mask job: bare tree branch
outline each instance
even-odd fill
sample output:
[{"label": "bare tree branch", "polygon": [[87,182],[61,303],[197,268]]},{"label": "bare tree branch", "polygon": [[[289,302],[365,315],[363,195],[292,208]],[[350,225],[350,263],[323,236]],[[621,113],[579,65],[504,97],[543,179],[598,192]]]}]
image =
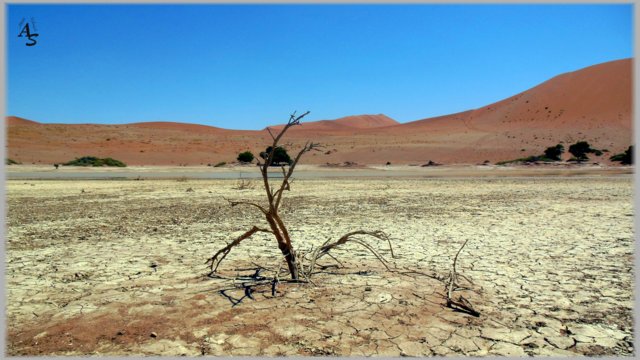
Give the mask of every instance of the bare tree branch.
[{"label": "bare tree branch", "polygon": [[275,199],[275,205],[276,209],[279,208],[283,191],[285,190],[289,190],[290,186],[289,180],[293,173],[298,162],[303,154],[319,146],[318,143],[307,142],[302,149],[301,149],[292,162],[287,173],[284,173],[284,166],[283,171],[284,178],[281,185],[280,189],[274,194]]},{"label": "bare tree branch", "polygon": [[343,244],[347,242],[351,236],[358,235],[368,235],[377,238],[381,240],[385,240],[388,242],[389,248],[391,252],[392,257],[395,258],[392,247],[391,242],[387,234],[382,231],[376,230],[378,231],[372,231],[358,230],[346,234],[342,236],[339,240],[331,244],[324,245],[320,248],[321,252],[321,256],[330,250],[335,247]]},{"label": "bare tree branch", "polygon": [[468,238],[459,249],[455,256],[452,264],[452,268],[450,274],[450,280],[448,288],[447,296],[448,300],[452,298],[453,287],[455,286],[456,278],[456,265],[458,257],[463,248],[465,247],[468,241]]},{"label": "bare tree branch", "polygon": [[277,145],[282,137],[291,126],[300,125],[300,120],[311,112],[309,110],[301,115],[296,117],[295,112],[291,114],[288,122],[273,140],[272,149],[269,153],[265,163],[263,166],[266,167],[270,166],[273,160],[273,156],[275,152]]},{"label": "bare tree branch", "polygon": [[453,292],[456,287],[457,289],[457,279],[458,275],[456,271],[456,265],[458,257],[462,250],[468,242],[468,238],[460,248],[456,254],[454,258],[449,278],[449,282],[447,286],[446,303],[447,307],[460,311],[464,312],[476,317],[480,316],[480,313],[474,309],[472,305],[468,300],[461,296],[460,295],[456,301],[453,297]]},{"label": "bare tree branch", "polygon": [[275,140],[275,137],[271,131],[272,130],[268,127],[266,128],[270,135],[273,140]]},{"label": "bare tree branch", "polygon": [[268,214],[268,210],[267,210],[263,207],[260,205],[252,202],[244,201],[235,201],[224,198],[230,203],[230,206],[234,207],[238,205],[248,205],[253,206],[257,208],[264,214]]},{"label": "bare tree branch", "polygon": [[328,240],[324,243],[311,254],[310,264],[307,271],[309,277],[311,275],[315,267],[316,261],[322,257],[322,256],[327,255],[330,250],[336,247],[344,244],[350,241],[359,244],[368,250],[384,265],[387,270],[391,270],[387,264],[389,262],[383,257],[368,244],[361,240],[351,237],[355,235],[368,235],[383,240],[387,240],[393,258],[394,256],[393,251],[389,237],[383,231],[373,231],[357,230],[344,235],[338,240],[332,243]]},{"label": "bare tree branch", "polygon": [[387,264],[387,261],[380,255],[369,245],[362,241],[358,239],[352,239],[351,241],[361,245],[366,248],[384,265],[387,270],[391,270]]},{"label": "bare tree branch", "polygon": [[270,230],[261,228],[254,226],[249,230],[237,238],[232,242],[223,248],[218,251],[210,258],[209,258],[205,264],[211,263],[211,274],[215,273],[218,267],[222,261],[229,253],[233,247],[237,246],[244,240],[250,237],[257,232],[261,232],[274,233]]}]

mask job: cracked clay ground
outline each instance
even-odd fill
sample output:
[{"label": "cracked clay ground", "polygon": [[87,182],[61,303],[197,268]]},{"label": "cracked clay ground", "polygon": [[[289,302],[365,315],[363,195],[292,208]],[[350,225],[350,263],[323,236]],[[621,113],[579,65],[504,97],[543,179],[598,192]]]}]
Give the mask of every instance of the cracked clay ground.
[{"label": "cracked clay ground", "polygon": [[[281,209],[299,252],[355,229],[384,230],[394,241],[395,260],[380,242],[371,242],[393,265],[390,273],[369,253],[354,243],[334,252],[342,267],[329,257],[321,259],[326,268],[312,278],[316,285],[281,283],[274,298],[269,287],[259,288],[235,307],[229,298],[241,298],[245,293],[226,280],[207,278],[205,260],[217,249],[252,226],[265,224],[253,208],[229,207],[225,199],[261,200],[262,189],[236,190],[234,180],[52,181],[8,181],[6,272],[8,355],[62,354],[255,355],[510,355],[633,355],[633,220],[631,175],[605,176],[487,178],[296,180]],[[245,241],[226,258],[219,270],[225,275],[252,274],[258,265],[271,269],[278,267],[278,250],[265,233]],[[460,293],[482,314],[477,318],[443,307],[443,282],[457,249],[466,239],[470,240],[460,255],[457,269],[474,283]]]}]

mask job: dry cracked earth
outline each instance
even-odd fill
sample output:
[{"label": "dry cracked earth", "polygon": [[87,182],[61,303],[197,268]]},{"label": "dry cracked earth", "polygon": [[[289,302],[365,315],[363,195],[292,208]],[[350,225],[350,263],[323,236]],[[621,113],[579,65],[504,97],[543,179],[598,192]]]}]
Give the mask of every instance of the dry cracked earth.
[{"label": "dry cracked earth", "polygon": [[[473,355],[633,355],[633,220],[631,175],[603,176],[488,178],[296,180],[281,210],[299,252],[355,229],[384,230],[392,239],[395,259],[382,241],[362,237],[390,261],[390,272],[373,255],[355,243],[331,251],[335,259],[324,257],[311,283],[279,283],[273,296],[271,286],[256,286],[247,297],[242,282],[207,277],[206,258],[255,224],[266,225],[254,208],[230,207],[225,199],[262,201],[261,187],[238,190],[236,180],[177,180],[8,181],[6,272],[8,355],[136,355],[382,355],[386,356]],[[233,250],[218,269],[224,276],[250,276],[263,267],[259,276],[271,276],[282,261],[274,241],[266,234],[257,234]],[[469,242],[459,255],[457,270],[469,280],[459,292],[482,314],[478,318],[444,307],[445,281],[455,254],[465,240]]]}]

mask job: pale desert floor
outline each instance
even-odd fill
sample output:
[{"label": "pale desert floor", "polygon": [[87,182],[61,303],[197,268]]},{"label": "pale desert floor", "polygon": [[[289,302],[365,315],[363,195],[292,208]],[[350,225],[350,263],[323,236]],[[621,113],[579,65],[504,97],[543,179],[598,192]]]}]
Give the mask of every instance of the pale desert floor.
[{"label": "pale desert floor", "polygon": [[[355,229],[383,230],[392,237],[396,258],[392,258],[382,242],[366,239],[390,261],[392,271],[388,271],[368,252],[354,243],[332,252],[342,265],[325,256],[320,263],[328,266],[312,277],[313,284],[280,283],[274,298],[269,287],[259,288],[234,307],[232,300],[244,297],[244,291],[229,281],[207,277],[206,258],[254,224],[266,225],[254,208],[230,207],[225,199],[261,201],[263,192],[256,180],[254,189],[237,190],[237,180],[7,180],[7,234],[6,267],[8,355],[60,354],[263,355],[528,355],[633,355],[633,214],[631,174],[574,176],[444,178],[296,179],[281,210],[299,252]],[[220,267],[220,273],[252,275],[259,266],[275,270],[280,258],[274,240],[263,233],[245,241],[227,257]],[[460,292],[482,314],[478,318],[444,307],[444,282],[456,251],[465,240],[469,241],[458,259],[458,270],[473,282]]]}]

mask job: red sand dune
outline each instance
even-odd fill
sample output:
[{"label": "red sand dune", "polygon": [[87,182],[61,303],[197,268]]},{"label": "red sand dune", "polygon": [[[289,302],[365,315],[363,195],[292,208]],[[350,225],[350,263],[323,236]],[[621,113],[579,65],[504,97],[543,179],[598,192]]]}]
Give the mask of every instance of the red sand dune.
[{"label": "red sand dune", "polygon": [[193,132],[205,132],[218,133],[226,131],[230,131],[225,129],[206,125],[194,124],[190,124],[174,122],[140,122],[138,123],[132,123],[127,125],[132,127],[152,129],[161,130],[175,130]]},{"label": "red sand dune", "polygon": [[16,126],[21,126],[38,125],[39,123],[34,121],[14,116],[9,116],[7,117],[6,118],[7,122],[7,126],[11,127]]},{"label": "red sand dune", "polygon": [[[383,164],[389,161],[394,164],[421,164],[431,160],[444,164],[461,163],[474,164],[487,160],[494,162],[541,154],[546,147],[562,142],[566,148],[576,141],[585,140],[597,148],[611,151],[600,157],[591,156],[594,161],[606,163],[610,154],[621,152],[632,144],[632,59],[625,59],[600,64],[557,76],[533,88],[506,99],[474,110],[401,124],[383,114],[351,116],[338,119],[309,122],[293,128],[283,142],[291,144],[292,150],[308,139],[325,145],[323,151],[305,155],[304,163],[320,164],[350,161],[362,164]],[[253,131],[230,130],[201,125],[164,122],[139,123],[124,125],[72,125],[39,123],[10,115],[7,119],[8,157],[24,163],[49,164],[68,161],[76,157],[90,155],[115,158],[133,165],[194,165],[234,161],[239,151],[250,150],[256,155],[271,143],[267,130]],[[273,132],[280,126],[271,126]]]},{"label": "red sand dune", "polygon": [[[304,122],[297,126],[291,128],[291,131],[345,131],[357,129],[364,129],[384,127],[398,125],[398,122],[383,114],[379,114],[377,115],[363,115],[349,116],[333,120],[324,120],[309,122]],[[267,127],[273,131],[281,130],[284,126],[284,124]]]}]

